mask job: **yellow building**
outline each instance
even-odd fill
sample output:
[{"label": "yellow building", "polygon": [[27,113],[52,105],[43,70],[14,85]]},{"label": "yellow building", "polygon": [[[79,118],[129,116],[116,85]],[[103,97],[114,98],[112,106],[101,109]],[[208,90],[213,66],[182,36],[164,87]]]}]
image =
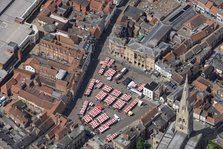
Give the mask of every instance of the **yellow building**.
[{"label": "yellow building", "polygon": [[113,39],[115,38],[109,40],[109,50],[110,54],[114,56],[114,57],[125,61],[126,62],[127,62],[135,67],[136,67],[143,70],[154,70],[156,57],[155,53],[153,49],[143,45],[133,40],[132,40],[127,44],[125,46],[125,42],[120,39],[117,38]]}]

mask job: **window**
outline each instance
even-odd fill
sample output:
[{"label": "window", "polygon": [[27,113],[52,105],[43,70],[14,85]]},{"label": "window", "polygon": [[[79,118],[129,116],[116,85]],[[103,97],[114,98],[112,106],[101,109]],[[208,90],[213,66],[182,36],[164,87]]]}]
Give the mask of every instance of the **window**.
[{"label": "window", "polygon": [[183,126],[181,125],[180,124],[180,129],[183,130]]}]

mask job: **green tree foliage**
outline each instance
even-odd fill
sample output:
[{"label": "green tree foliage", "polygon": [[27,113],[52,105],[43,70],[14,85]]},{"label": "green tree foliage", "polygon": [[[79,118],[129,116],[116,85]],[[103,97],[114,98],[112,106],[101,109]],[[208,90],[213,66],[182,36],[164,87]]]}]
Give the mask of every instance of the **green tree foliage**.
[{"label": "green tree foliage", "polygon": [[145,140],[142,138],[140,136],[137,140],[136,147],[136,149],[145,149],[146,148],[145,145]]},{"label": "green tree foliage", "polygon": [[216,144],[212,141],[209,141],[208,144],[207,149],[223,149],[222,147]]}]

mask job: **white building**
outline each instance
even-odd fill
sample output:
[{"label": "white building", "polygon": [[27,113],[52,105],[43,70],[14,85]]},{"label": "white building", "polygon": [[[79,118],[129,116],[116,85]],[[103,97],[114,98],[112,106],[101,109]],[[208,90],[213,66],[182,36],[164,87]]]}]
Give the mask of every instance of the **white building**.
[{"label": "white building", "polygon": [[166,65],[165,64],[161,62],[157,62],[155,65],[155,70],[157,71],[163,76],[169,79],[171,79],[172,73],[171,68]]},{"label": "white building", "polygon": [[28,65],[26,67],[25,65],[25,70],[29,71],[30,72],[35,73],[35,70],[32,66]]},{"label": "white building", "polygon": [[195,108],[194,110],[193,117],[198,120],[200,119],[200,115],[202,111],[201,109]]},{"label": "white building", "polygon": [[147,83],[144,87],[143,91],[143,95],[147,96],[148,98],[153,100],[154,98],[154,94],[157,88],[158,88],[158,84],[156,82],[152,82],[149,84]]},{"label": "white building", "polygon": [[219,10],[219,11],[216,16],[217,16],[217,20],[222,23],[223,23],[223,9]]}]

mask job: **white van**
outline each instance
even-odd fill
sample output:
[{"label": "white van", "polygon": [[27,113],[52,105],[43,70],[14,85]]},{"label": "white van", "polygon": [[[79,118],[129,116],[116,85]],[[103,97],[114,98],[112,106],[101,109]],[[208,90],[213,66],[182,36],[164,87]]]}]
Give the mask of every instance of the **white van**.
[{"label": "white van", "polygon": [[128,69],[125,67],[121,70],[121,73],[123,76],[126,72],[127,74]]},{"label": "white van", "polygon": [[114,116],[119,122],[121,120],[119,116],[116,114],[114,114]]},{"label": "white van", "polygon": [[2,96],[0,99],[0,102],[4,102],[2,101],[6,100],[6,96]]}]

